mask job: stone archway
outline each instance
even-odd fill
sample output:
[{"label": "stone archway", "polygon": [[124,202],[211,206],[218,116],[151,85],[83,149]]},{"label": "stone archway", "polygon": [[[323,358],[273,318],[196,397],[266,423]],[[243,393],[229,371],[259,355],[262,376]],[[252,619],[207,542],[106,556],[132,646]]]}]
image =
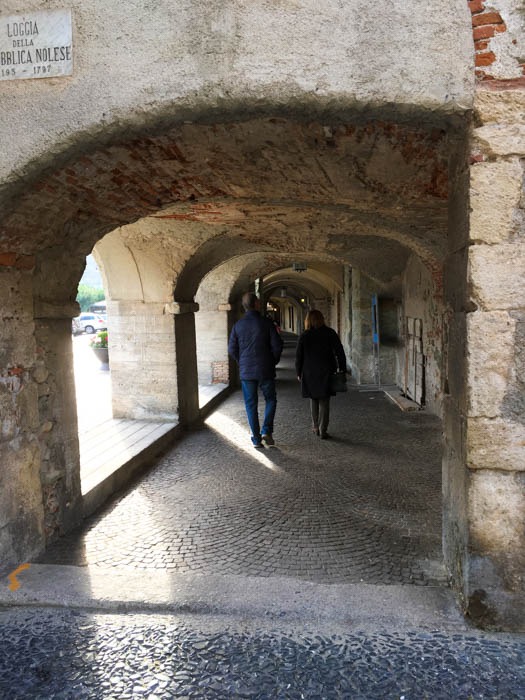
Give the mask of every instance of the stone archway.
[{"label": "stone archway", "polygon": [[[301,255],[322,265],[352,265],[385,285],[401,276],[410,249],[437,276],[446,256],[447,170],[450,144],[447,130],[373,121],[330,127],[282,118],[258,119],[219,125],[192,124],[108,147],[58,169],[47,178],[45,187],[27,193],[5,224],[33,239],[35,262],[33,290],[39,321],[37,333],[41,362],[48,375],[67,376],[69,324],[81,264],[68,265],[69,259],[79,261],[97,239],[107,285],[109,314],[114,328],[112,335],[115,414],[136,417],[165,415],[175,409],[188,424],[198,416],[194,298],[204,277],[217,274],[229,279],[229,304],[243,280],[267,275]],[[80,516],[77,485],[76,424],[62,419],[70,390],[64,380],[39,405],[39,419],[54,428],[40,438],[41,451],[52,459],[42,471],[50,496],[46,508],[48,538],[52,537]],[[64,203],[76,199],[74,219],[64,226],[49,207],[59,189]],[[145,368],[145,354],[153,326],[160,359]],[[402,160],[405,169],[393,171],[388,164]],[[66,374],[58,372],[54,358],[60,356]],[[32,223],[38,217],[46,235]],[[73,214],[70,206],[64,206],[63,217]],[[209,152],[218,160],[211,169]],[[202,163],[208,162],[205,179]],[[62,267],[68,274],[56,275]],[[155,382],[163,392],[154,392]]]},{"label": "stone archway", "polygon": [[[239,252],[306,252],[316,249],[329,256],[343,257],[371,279],[402,276],[409,251],[426,265],[435,298],[443,300],[443,389],[445,424],[445,549],[450,573],[466,604],[472,600],[488,618],[509,625],[523,598],[523,414],[520,369],[523,252],[521,243],[522,215],[523,146],[519,139],[523,95],[516,26],[517,3],[507,3],[495,28],[479,3],[470,4],[494,51],[475,42],[479,77],[487,83],[474,94],[473,48],[467,8],[463,2],[443,2],[432,12],[414,0],[397,9],[328,2],[321,18],[304,7],[254,15],[244,6],[221,24],[212,9],[178,7],[186,21],[176,24],[159,9],[146,18],[139,13],[119,17],[138,48],[145,71],[131,79],[131,64],[110,39],[112,29],[101,0],[86,3],[72,2],[80,19],[78,74],[65,83],[59,110],[55,82],[7,81],[0,111],[5,135],[16,148],[6,149],[0,172],[3,347],[1,358],[3,424],[1,454],[7,490],[2,488],[0,545],[5,559],[21,560],[81,517],[72,393],[69,320],[75,313],[74,293],[85,256],[107,232],[121,239],[139,272],[133,293],[112,279],[121,311],[128,302],[157,305],[158,322],[169,304],[174,315],[174,358],[194,353],[193,296],[204,275]],[[196,366],[178,376],[176,399],[190,420],[196,407],[188,398],[197,374]],[[157,70],[175,46],[170,26],[184,48],[168,70]],[[144,27],[164,27],[152,52],[142,40]],[[105,38],[103,54],[113,72],[100,76],[100,49],[94,37]],[[388,48],[377,42],[385,23],[392,29]],[[303,27],[290,46],[290,25]],[[253,42],[253,27],[265,27],[261,39]],[[484,349],[487,336],[502,351]],[[468,120],[471,107],[476,109],[475,129]],[[93,32],[80,31],[90,19]],[[323,46],[323,62],[313,47]],[[495,377],[499,390],[488,388]]]}]

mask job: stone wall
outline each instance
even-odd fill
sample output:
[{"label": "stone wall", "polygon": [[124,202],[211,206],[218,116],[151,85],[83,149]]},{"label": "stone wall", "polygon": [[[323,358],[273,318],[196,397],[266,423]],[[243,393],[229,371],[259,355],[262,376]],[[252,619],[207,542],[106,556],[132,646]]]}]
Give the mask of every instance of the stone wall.
[{"label": "stone wall", "polygon": [[0,415],[1,419],[0,448],[0,547],[2,565],[15,564],[39,551],[44,546],[44,515],[42,487],[40,477],[40,447],[39,434],[41,427],[38,407],[39,387],[47,378],[46,370],[38,367],[36,363],[36,346],[34,334],[31,268],[35,261],[8,259],[4,257],[0,259],[0,324],[1,332],[0,355]]},{"label": "stone wall", "polygon": [[[198,415],[194,293],[205,274],[233,259],[224,291],[243,287],[280,265],[288,254],[319,256],[329,264],[352,265],[352,366],[358,381],[372,381],[369,293],[398,280],[411,252],[432,271],[433,299],[444,293],[444,550],[451,577],[470,614],[490,624],[519,625],[523,585],[523,313],[523,54],[519,0],[498,0],[496,8],[478,0],[439,0],[431,9],[417,0],[396,3],[326,0],[321,13],[311,0],[289,3],[160,1],[146,11],[139,0],[113,4],[98,0],[73,0],[75,73],[67,78],[3,81],[0,118],[5,145],[0,163],[0,319],[0,404],[2,408],[0,518],[0,552],[3,561],[28,557],[79,516],[78,452],[72,406],[69,324],[78,269],[95,242],[115,229],[107,271],[115,413],[131,417],[179,417],[188,425]],[[55,2],[5,0],[3,14],[56,7]],[[480,81],[470,153],[468,115],[474,103],[474,56]],[[339,306],[319,301],[329,323],[337,328]],[[436,345],[431,376],[435,397],[439,359]],[[427,278],[416,293],[431,293]],[[237,260],[251,255],[249,267]]]},{"label": "stone wall", "polygon": [[44,523],[46,543],[80,523],[83,516],[80,492],[80,470],[75,388],[71,334],[71,319],[62,317],[64,310],[57,309],[56,317],[44,316],[36,307],[37,316],[35,327],[35,337],[37,344],[37,357],[33,374],[38,386],[39,433],[40,451],[40,475],[44,508]]},{"label": "stone wall", "polygon": [[464,605],[467,594],[467,580],[469,567],[468,538],[466,447],[466,349],[465,344],[468,297],[466,280],[468,259],[469,213],[469,185],[468,144],[466,139],[459,138],[451,157],[449,174],[450,190],[448,222],[448,254],[445,261],[443,275],[444,301],[446,312],[444,320],[443,429],[443,544],[445,561],[452,584]]},{"label": "stone wall", "polygon": [[227,350],[228,338],[228,310],[200,310],[195,317],[199,382],[201,384],[210,384],[228,382],[228,367],[229,363]]},{"label": "stone wall", "polygon": [[[406,318],[421,319],[423,331],[423,351],[425,366],[425,407],[432,413],[442,416],[443,387],[442,383],[443,363],[443,333],[444,311],[440,290],[436,290],[431,272],[413,255],[408,262],[403,281],[403,314],[406,325]],[[398,352],[397,384],[402,387],[405,381],[404,374],[406,346]]]},{"label": "stone wall", "polygon": [[371,300],[372,294],[376,292],[377,288],[373,281],[369,279],[358,270],[353,268],[352,275],[352,350],[351,354],[352,362],[351,368],[353,377],[358,384],[376,383],[377,379],[373,356],[371,352],[372,346],[372,327]]},{"label": "stone wall", "polygon": [[344,348],[347,360],[347,368],[350,370],[352,366],[352,269],[346,265],[343,270],[342,282],[341,305],[341,329],[340,338]]},{"label": "stone wall", "polygon": [[468,393],[466,399],[466,464],[468,468],[467,504],[470,535],[470,566],[468,580],[468,610],[486,624],[520,627],[525,624],[525,410],[525,205],[523,192],[525,153],[525,128],[523,120],[525,91],[518,89],[506,91],[503,95],[493,88],[478,90],[476,105],[477,125],[473,133],[470,196],[471,209],[468,277],[469,309],[466,326],[466,366]]},{"label": "stone wall", "polygon": [[[434,0],[430,22],[427,7],[417,0],[375,5],[361,0],[324,0],[322,13],[312,0],[290,3],[247,3],[242,0],[195,2],[191,0],[163,0],[145,8],[141,0],[108,4],[106,0],[72,0],[67,7],[73,11],[73,76],[50,80],[3,81],[0,114],[4,142],[17,148],[5,148],[0,166],[0,181],[18,179],[35,160],[49,162],[70,146],[72,133],[105,142],[110,132],[133,124],[143,129],[153,114],[172,122],[175,110],[181,119],[193,118],[196,108],[246,110],[248,105],[286,106],[303,101],[309,118],[323,106],[343,97],[348,104],[418,104],[430,109],[450,111],[469,102],[473,80],[468,10],[464,0]],[[3,0],[2,15],[52,9],[63,5],[45,0]],[[388,35],[376,28],[388,27]]]},{"label": "stone wall", "polygon": [[109,344],[109,352],[111,372],[113,414],[115,418],[121,418],[145,420],[176,420],[178,413],[178,396],[176,372],[175,332],[173,315],[165,312],[165,305],[161,303],[150,303],[112,300],[108,302]]},{"label": "stone wall", "polygon": [[[353,268],[351,275],[351,321],[345,323],[346,327],[351,326],[351,345],[348,359],[354,379],[359,384],[387,385],[396,383],[396,373],[398,349],[401,339],[402,330],[397,324],[397,302],[391,296],[391,290],[387,290],[379,281],[370,278],[357,268]],[[379,352],[376,360],[374,356],[372,304],[372,296],[378,294],[378,310]],[[349,303],[348,296],[341,301],[344,309]]]}]

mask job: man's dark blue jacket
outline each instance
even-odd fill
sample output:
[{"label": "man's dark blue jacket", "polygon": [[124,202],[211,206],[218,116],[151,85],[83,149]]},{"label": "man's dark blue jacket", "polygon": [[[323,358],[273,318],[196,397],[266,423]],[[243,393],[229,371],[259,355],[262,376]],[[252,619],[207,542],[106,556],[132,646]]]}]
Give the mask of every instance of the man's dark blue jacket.
[{"label": "man's dark blue jacket", "polygon": [[283,346],[283,342],[272,321],[261,316],[258,311],[250,310],[233,326],[228,345],[228,353],[239,363],[240,376],[241,380],[261,380],[276,378],[275,365],[279,362]]}]

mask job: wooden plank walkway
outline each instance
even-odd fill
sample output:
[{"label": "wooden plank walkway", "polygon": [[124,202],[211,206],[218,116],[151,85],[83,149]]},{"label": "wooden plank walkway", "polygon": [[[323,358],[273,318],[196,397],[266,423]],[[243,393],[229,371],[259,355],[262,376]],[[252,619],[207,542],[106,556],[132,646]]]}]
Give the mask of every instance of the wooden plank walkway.
[{"label": "wooden plank walkway", "polygon": [[108,419],[84,431],[79,434],[81,487],[83,499],[84,517],[91,514],[142,470],[152,463],[180,434],[181,429],[177,422],[160,422],[118,419]]},{"label": "wooden plank walkway", "polygon": [[80,459],[82,490],[83,495],[89,492],[114,472],[138,456],[163,436],[173,430],[178,423],[172,422],[158,422],[117,419],[110,419],[99,424],[79,435]]}]

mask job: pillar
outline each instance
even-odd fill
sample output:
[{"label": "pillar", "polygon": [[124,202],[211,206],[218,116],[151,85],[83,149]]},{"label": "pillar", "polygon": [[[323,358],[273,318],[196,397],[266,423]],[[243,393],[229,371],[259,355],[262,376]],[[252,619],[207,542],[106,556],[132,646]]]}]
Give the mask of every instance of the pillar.
[{"label": "pillar", "polygon": [[466,503],[469,535],[469,561],[467,587],[467,611],[483,625],[525,630],[525,234],[524,200],[523,195],[525,144],[522,119],[524,100],[524,90],[499,91],[479,90],[476,99],[478,126],[474,131],[472,164],[470,174],[470,216],[468,278],[469,302],[466,323],[466,465],[468,470]]},{"label": "pillar", "polygon": [[468,597],[469,540],[467,508],[466,427],[467,382],[466,377],[466,320],[468,309],[467,271],[469,227],[469,184],[468,145],[466,137],[454,143],[449,170],[449,182],[448,251],[443,267],[445,312],[443,374],[443,467],[442,471],[443,511],[443,543],[444,559],[452,585],[463,607]]},{"label": "pillar", "polygon": [[343,291],[341,299],[342,308],[341,309],[341,332],[340,337],[347,356],[347,362],[350,367],[352,366],[352,271],[351,266],[344,266],[343,273]]},{"label": "pillar", "polygon": [[0,561],[3,568],[13,567],[29,559],[43,548],[45,543],[43,502],[40,475],[40,443],[38,438],[40,426],[38,407],[38,385],[34,378],[36,349],[33,318],[32,273],[34,261],[26,256],[5,253],[0,255],[0,481]]},{"label": "pillar", "polygon": [[108,336],[109,356],[111,374],[113,417],[118,418],[159,421],[175,421],[178,417],[179,394],[177,384],[177,361],[174,320],[171,305],[161,302],[125,301],[110,300],[108,304],[108,324],[110,331]]},{"label": "pillar", "polygon": [[189,302],[175,302],[168,306],[174,315],[175,340],[177,363],[177,375],[179,420],[182,425],[189,426],[200,418],[199,407],[198,382],[197,355],[195,323],[195,313],[199,308],[198,304]]},{"label": "pillar", "polygon": [[371,298],[375,290],[371,281],[357,269],[353,267],[352,274],[352,320],[351,324],[352,330],[352,336],[351,367],[353,376],[358,384],[374,383],[376,381],[374,365],[372,333]]},{"label": "pillar", "polygon": [[227,303],[222,303],[210,308],[200,308],[195,317],[197,344],[198,376],[200,384],[207,385],[223,383],[228,385],[229,379],[229,362],[227,349],[228,339],[228,314],[231,310],[231,305]]},{"label": "pillar", "polygon": [[80,464],[71,325],[72,317],[78,314],[77,302],[52,303],[35,300],[35,324],[36,356],[33,374],[38,394],[39,436],[41,458],[40,471],[46,544],[80,523],[83,516],[80,477]]}]

